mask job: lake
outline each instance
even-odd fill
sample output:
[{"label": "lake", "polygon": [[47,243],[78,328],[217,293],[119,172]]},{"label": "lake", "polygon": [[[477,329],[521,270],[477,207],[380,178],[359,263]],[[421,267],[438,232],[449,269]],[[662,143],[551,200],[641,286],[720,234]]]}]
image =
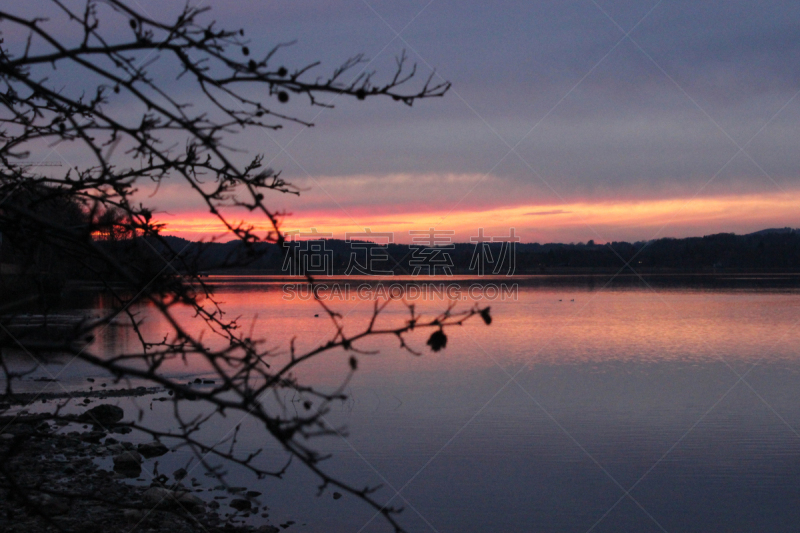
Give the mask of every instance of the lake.
[{"label": "lake", "polygon": [[[519,284],[512,298],[488,300],[494,321],[488,328],[477,318],[448,332],[447,348],[435,354],[424,345],[430,331],[415,333],[409,340],[423,355],[419,358],[400,349],[395,339],[385,338],[362,345],[380,349],[380,355],[359,357],[359,369],[347,388],[348,401],[337,403],[325,422],[348,430],[340,436],[317,439],[316,448],[334,455],[323,466],[356,486],[383,484],[377,497],[405,509],[399,520],[409,531],[708,532],[796,531],[800,518],[800,291],[796,276],[625,279],[608,284],[606,278],[536,277],[480,281]],[[283,281],[256,277],[209,278],[228,312],[281,353],[295,335],[299,347],[314,347],[328,340],[332,325],[315,302],[285,289]],[[272,524],[294,519],[291,531],[346,532],[391,531],[369,507],[349,496],[334,501],[330,489],[317,498],[316,481],[300,464],[293,464],[284,480],[257,480],[232,470],[233,481],[263,492]],[[249,420],[231,416],[206,429],[205,438],[219,439],[240,422],[242,450],[263,449],[262,464],[280,467],[286,456]],[[301,382],[334,389],[347,376],[349,355],[339,352],[326,355],[297,372]],[[61,358],[31,376],[58,375],[60,382],[47,387],[86,388],[86,377],[103,378],[102,374]],[[372,303],[357,293],[329,302],[344,314],[352,333],[370,321]],[[131,329],[109,327],[90,348],[96,353],[117,353],[136,342]],[[146,419],[170,428],[169,403],[139,399],[115,400],[132,414],[133,405],[141,407]],[[173,364],[166,371],[180,380],[207,375],[206,366]],[[147,335],[158,336],[167,330],[147,307],[139,307]],[[379,319],[385,325],[402,323],[408,311],[397,301]],[[102,298],[87,296],[69,312],[99,312],[105,304]],[[163,457],[162,472],[186,463],[189,453],[180,451]],[[447,302],[418,300],[417,309],[428,313],[445,308]],[[214,484],[197,469],[192,474],[207,488]],[[457,279],[448,281],[469,287],[475,280]],[[186,413],[203,409],[194,402]]]}]

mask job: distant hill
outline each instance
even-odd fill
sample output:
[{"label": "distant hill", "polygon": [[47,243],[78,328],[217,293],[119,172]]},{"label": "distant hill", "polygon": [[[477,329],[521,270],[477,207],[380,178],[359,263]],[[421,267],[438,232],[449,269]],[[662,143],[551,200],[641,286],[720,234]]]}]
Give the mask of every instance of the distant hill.
[{"label": "distant hill", "polygon": [[773,228],[761,230],[747,235],[764,235],[776,233],[782,234],[789,233],[800,232],[800,229],[795,229],[787,227],[783,228]]}]

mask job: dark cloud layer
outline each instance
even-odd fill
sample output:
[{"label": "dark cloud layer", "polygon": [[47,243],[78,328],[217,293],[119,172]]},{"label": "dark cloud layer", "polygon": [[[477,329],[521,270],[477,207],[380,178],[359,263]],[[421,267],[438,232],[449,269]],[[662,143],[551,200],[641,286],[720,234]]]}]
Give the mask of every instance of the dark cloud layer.
[{"label": "dark cloud layer", "polygon": [[[318,128],[302,134],[288,150],[302,168],[289,171],[317,176],[359,174],[428,173],[492,173],[511,181],[534,183],[543,179],[562,195],[662,194],[666,191],[693,194],[712,177],[758,187],[794,188],[800,161],[796,150],[799,101],[788,102],[800,87],[800,5],[789,2],[502,2],[435,2],[382,3],[359,4],[327,4],[328,21],[312,13],[312,6],[295,5],[287,15],[274,11],[265,23],[282,38],[297,37],[300,42],[292,54],[323,55],[328,64],[360,50],[375,60],[373,66],[386,73],[393,55],[405,47],[424,73],[430,65],[455,85],[445,100],[425,103],[411,110],[376,101],[364,103],[339,102],[336,110],[317,117]],[[746,149],[755,162],[742,155],[725,165],[749,141]],[[408,24],[399,40],[386,23],[398,31]],[[514,146],[524,161],[508,151]],[[635,26],[628,40],[623,35]]]}]

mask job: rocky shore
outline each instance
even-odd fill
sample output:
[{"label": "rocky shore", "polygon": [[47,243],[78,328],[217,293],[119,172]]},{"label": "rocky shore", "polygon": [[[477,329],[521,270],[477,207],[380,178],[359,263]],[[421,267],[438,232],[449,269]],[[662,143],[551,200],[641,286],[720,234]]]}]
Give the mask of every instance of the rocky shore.
[{"label": "rocky shore", "polygon": [[[241,488],[225,487],[204,488],[181,469],[170,475],[143,475],[140,479],[152,479],[150,485],[136,486],[121,482],[123,478],[139,476],[144,466],[149,472],[153,470],[153,459],[168,452],[167,447],[157,442],[136,445],[123,440],[123,435],[115,432],[108,433],[89,426],[83,431],[73,431],[39,417],[19,417],[7,424],[0,434],[0,531],[11,533],[38,533],[62,531],[81,533],[96,533],[116,531],[151,533],[189,533],[246,532],[275,533],[282,530],[270,525],[255,526],[242,524],[245,518],[258,514],[262,521],[268,519],[268,508],[261,503],[260,493]],[[121,409],[107,404],[93,408],[94,414],[121,418]],[[113,459],[114,471],[105,470],[97,466],[95,459],[109,456]],[[280,525],[283,530],[291,526],[290,522]]]}]

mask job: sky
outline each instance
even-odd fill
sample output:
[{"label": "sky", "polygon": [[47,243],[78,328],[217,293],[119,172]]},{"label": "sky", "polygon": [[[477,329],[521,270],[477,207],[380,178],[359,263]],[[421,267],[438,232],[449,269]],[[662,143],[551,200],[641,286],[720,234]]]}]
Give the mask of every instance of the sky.
[{"label": "sky", "polygon": [[[235,146],[248,154],[264,153],[266,163],[304,191],[298,198],[277,194],[267,199],[273,208],[287,212],[284,229],[326,232],[337,237],[366,229],[395,233],[395,242],[410,242],[409,231],[432,228],[454,232],[455,240],[468,240],[483,227],[487,235],[508,235],[512,227],[523,242],[635,241],[726,232],[745,233],[771,227],[800,227],[797,207],[800,203],[800,3],[785,1],[609,1],[603,0],[492,2],[469,0],[235,1],[205,0],[206,18],[226,28],[243,28],[256,57],[279,43],[296,41],[275,58],[292,67],[319,60],[318,75],[325,75],[349,57],[362,52],[379,81],[392,75],[396,56],[404,51],[418,69],[420,83],[435,70],[434,79],[453,83],[446,97],[417,102],[412,108],[380,97],[362,101],[331,97],[332,109],[312,108],[304,101],[292,101],[281,109],[315,123],[312,129],[288,124],[282,131],[255,132],[235,139]],[[170,233],[193,239],[223,238],[219,226],[176,183],[164,183],[155,194],[145,187],[142,192]],[[169,18],[184,2],[137,0],[142,11]]]}]

